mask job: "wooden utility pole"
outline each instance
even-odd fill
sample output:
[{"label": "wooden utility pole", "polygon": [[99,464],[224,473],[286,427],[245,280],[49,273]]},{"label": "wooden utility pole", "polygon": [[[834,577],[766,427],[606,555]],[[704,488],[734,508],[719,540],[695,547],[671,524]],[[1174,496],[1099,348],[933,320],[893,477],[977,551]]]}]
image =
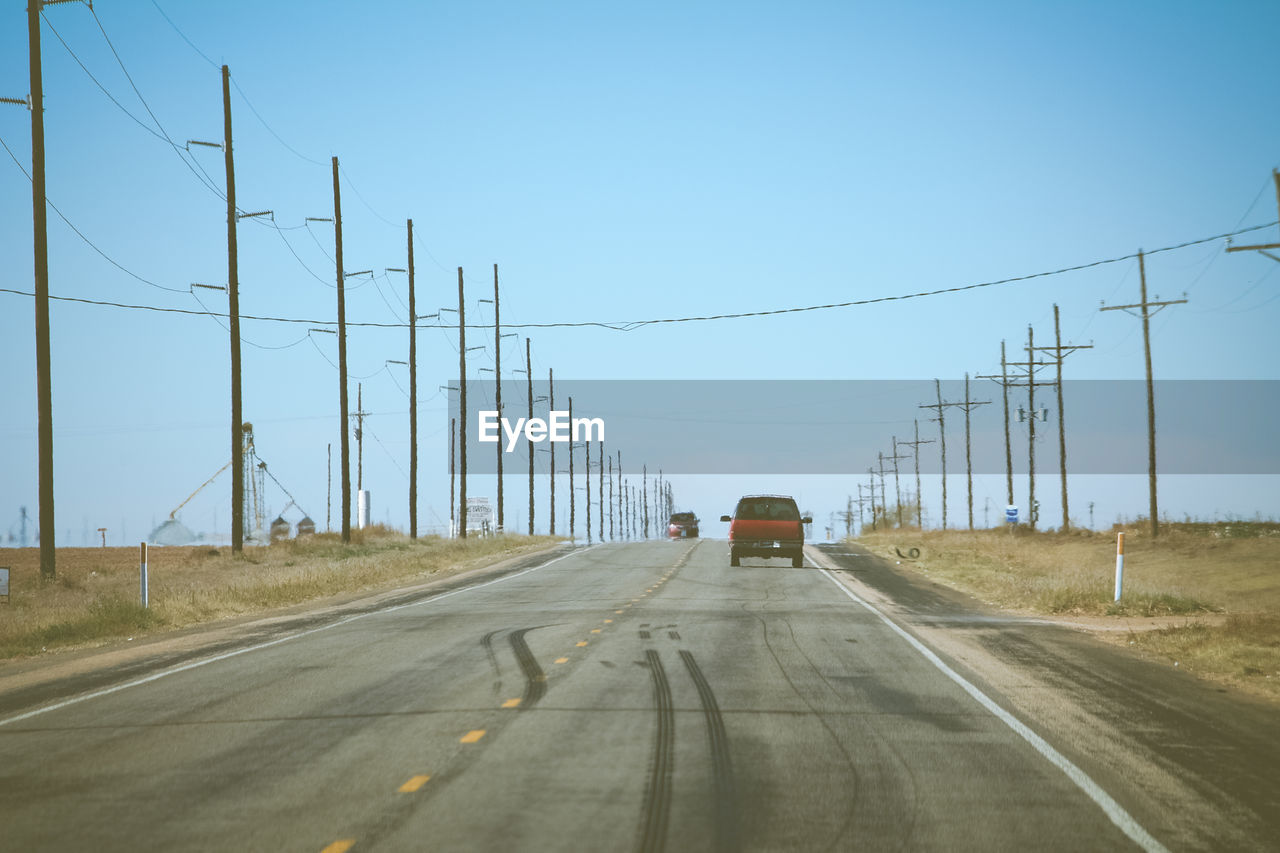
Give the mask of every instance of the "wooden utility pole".
[{"label": "wooden utility pole", "polygon": [[1056,386],[1059,428],[1059,446],[1062,516],[1062,530],[1066,531],[1070,529],[1067,478],[1067,460],[1065,437],[1065,415],[1062,371],[1064,358],[1077,350],[1090,349],[1093,345],[1063,345],[1061,341],[1059,313],[1059,306],[1054,303],[1055,346],[1050,347],[1037,347],[1036,351],[1052,353],[1056,364]]},{"label": "wooden utility pole", "polygon": [[572,426],[573,416],[573,397],[568,396],[568,417],[570,426],[568,447],[569,461],[568,472],[570,492],[570,503],[569,532],[571,541],[576,540],[576,499],[574,477],[574,447]]},{"label": "wooden utility pole", "polygon": [[461,515],[461,522],[458,528],[460,538],[465,539],[467,534],[468,509],[467,504],[467,391],[466,368],[465,313],[463,267],[458,267],[458,289],[459,363],[460,379],[459,388],[459,428],[458,439],[459,461],[459,507]]},{"label": "wooden utility pole", "polygon": [[912,447],[914,464],[916,495],[917,524],[923,531],[923,526],[919,454],[919,446],[928,443],[933,443],[933,440],[920,440],[919,434],[918,420],[913,419],[914,441],[899,441],[898,444]]},{"label": "wooden utility pole", "polygon": [[[1005,391],[1007,402],[1007,389],[1013,387],[1027,387],[1029,395],[1028,410],[1025,418],[1029,423],[1029,503],[1027,515],[1028,524],[1034,530],[1037,519],[1037,511],[1035,498],[1034,443],[1035,429],[1034,425],[1039,416],[1035,410],[1034,397],[1034,387],[1052,386],[1055,382],[1037,382],[1035,378],[1036,371],[1040,368],[1049,366],[1049,362],[1035,361],[1033,331],[1029,325],[1027,350],[1029,354],[1029,362],[1008,362],[1005,356],[1004,342],[1002,340],[1002,372],[999,376],[993,375],[981,375],[975,378],[986,379],[1000,382]],[[1006,440],[1006,460],[1009,488],[1008,497],[1009,505],[1013,505],[1012,486],[1011,451],[1008,437]],[[1008,367],[1021,367],[1026,369],[1025,382],[1019,377],[1009,377]],[[1006,437],[1009,430],[1008,419],[1006,414]],[[1019,409],[1019,420],[1023,420],[1023,412]]]},{"label": "wooden utility pole", "polygon": [[856,502],[859,507],[859,532],[865,529],[864,508],[867,504],[873,502],[863,494],[863,484],[857,483],[859,494]]},{"label": "wooden utility pole", "polygon": [[878,529],[876,513],[874,470],[868,467],[870,501],[871,507],[871,515],[873,532]]},{"label": "wooden utility pole", "polygon": [[[230,94],[229,68],[225,64],[221,68],[224,122],[224,141],[223,145],[226,179],[228,270],[227,287],[230,342],[231,396],[231,449],[233,462],[232,469],[232,549],[235,554],[243,551],[244,529],[243,500],[244,488],[241,377],[241,352],[238,279],[237,211],[232,136],[232,118]],[[38,0],[29,0],[34,7],[39,5]]]},{"label": "wooden utility pole", "polygon": [[611,541],[615,539],[615,518],[614,495],[613,462],[613,456],[608,456],[609,478],[609,538]]},{"label": "wooden utility pole", "polygon": [[[1167,306],[1186,303],[1187,299],[1160,301],[1147,301],[1144,254],[1138,251],[1141,302],[1137,304],[1118,306],[1103,306],[1100,311],[1121,310],[1141,318],[1143,334],[1147,393],[1149,461],[1149,503],[1151,536],[1155,538],[1159,535],[1157,492],[1156,441],[1154,391],[1149,325],[1151,317]],[[1141,314],[1133,314],[1132,309],[1140,309]]]},{"label": "wooden utility pole", "polygon": [[[592,544],[592,526],[590,492],[591,479],[590,446],[590,441],[584,441],[584,473],[585,493],[584,497],[586,510],[586,533],[588,545]],[[571,450],[573,445],[571,440]]]},{"label": "wooden utility pole", "polygon": [[1009,506],[1013,505],[1014,498],[1013,494],[1011,440],[1011,435],[1009,415],[1008,383],[1006,349],[1006,340],[1001,341],[1001,365],[1002,371],[1001,378],[1002,394],[1004,414],[1004,430],[1006,465],[1007,504]]},{"label": "wooden utility pole", "polygon": [[647,484],[647,465],[642,466],[642,495],[643,517],[643,534],[644,538],[649,538],[649,514]]},{"label": "wooden utility pole", "polygon": [[965,399],[957,405],[965,410],[965,442],[966,456],[968,527],[971,531],[974,527],[973,520],[972,464],[971,459],[971,437],[970,418],[971,410],[977,406],[988,404],[992,401],[976,401],[971,398],[970,389],[969,374],[965,373]]},{"label": "wooden utility pole", "polygon": [[455,492],[456,458],[456,436],[457,418],[451,418],[449,439],[450,457],[449,467],[450,481],[450,529],[449,533],[450,537],[455,536],[457,527],[456,522]]},{"label": "wooden utility pole", "polygon": [[602,543],[605,541],[604,534],[604,518],[605,512],[604,493],[605,457],[603,441],[598,441],[598,448],[599,471],[598,484],[598,505],[600,510],[599,519],[599,539]]},{"label": "wooden utility pole", "polygon": [[[493,266],[494,278],[495,349],[495,405],[500,423],[503,414],[501,398],[502,388],[501,357],[501,338],[499,292],[498,266],[495,262]],[[501,436],[496,444],[497,460],[497,532],[504,532],[504,504],[503,463],[504,449]]]},{"label": "wooden utility pole", "polygon": [[625,510],[627,494],[625,482],[623,478],[623,469],[620,449],[617,452],[617,473],[619,485],[618,496],[619,528],[619,538],[628,539],[628,530],[627,515]]},{"label": "wooden utility pole", "polygon": [[410,416],[410,472],[409,495],[410,539],[417,539],[417,470],[418,466],[417,447],[416,339],[416,316],[413,231],[413,222],[410,217],[407,221],[407,258],[409,329]]},{"label": "wooden utility pole", "polygon": [[335,155],[332,159],[332,172],[334,199],[335,254],[337,289],[339,375],[340,389],[340,423],[341,427],[340,460],[342,487],[341,513],[342,527],[341,537],[344,544],[351,543],[351,519],[349,414],[347,380],[346,334],[345,301],[340,192],[338,159]]},{"label": "wooden utility pole", "polygon": [[942,506],[942,529],[947,530],[947,491],[946,468],[945,417],[945,408],[962,405],[955,402],[943,402],[940,391],[940,381],[935,378],[935,389],[937,402],[933,404],[923,404],[917,407],[937,410],[937,418],[931,419],[939,423],[940,435],[941,464]]},{"label": "wooden utility pole", "polygon": [[46,182],[40,16],[44,4],[38,0],[28,0],[29,60],[32,155],[32,189],[36,351],[38,442],[38,505],[40,568],[42,582],[56,580],[55,529],[51,362]]},{"label": "wooden utility pole", "polygon": [[908,457],[899,455],[897,451],[898,442],[895,435],[893,438],[893,455],[889,457],[882,457],[893,461],[893,470],[895,478],[895,498],[897,505],[896,511],[898,527],[902,528],[903,524],[902,519],[902,505],[900,488],[898,460],[907,458]]},{"label": "wooden utility pole", "polygon": [[[534,536],[535,501],[534,484],[534,444],[530,437],[527,441],[528,455],[528,496],[529,512],[528,535]],[[526,367],[528,402],[527,422],[533,419],[533,403],[534,399],[532,373],[530,339],[526,337]]]},{"label": "wooden utility pole", "polygon": [[357,411],[353,414],[356,424],[354,432],[357,445],[357,494],[363,490],[362,479],[362,457],[363,419],[366,414],[363,410],[362,403],[362,383],[358,383],[357,400]]},{"label": "wooden utility pole", "polygon": [[[555,486],[556,478],[555,447],[555,441],[549,441],[550,463],[550,520],[549,535],[554,537],[556,530]],[[549,378],[549,420],[555,410],[554,397],[554,383],[553,368],[548,368]]]}]

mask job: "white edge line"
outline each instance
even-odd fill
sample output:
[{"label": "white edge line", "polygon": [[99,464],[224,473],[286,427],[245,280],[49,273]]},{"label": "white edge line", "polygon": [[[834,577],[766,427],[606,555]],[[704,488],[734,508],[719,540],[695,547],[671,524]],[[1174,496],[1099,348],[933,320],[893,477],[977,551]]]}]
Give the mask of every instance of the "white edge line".
[{"label": "white edge line", "polygon": [[1114,825],[1148,853],[1169,853],[1168,849],[1143,828],[1130,814],[1083,771],[1022,722],[1001,707],[975,686],[947,665],[929,648],[890,619],[873,605],[860,597],[830,573],[826,567],[819,566],[820,572],[849,597],[876,616],[980,704],[1020,736],[1047,760],[1065,773],[1069,779],[1100,807]]},{"label": "white edge line", "polygon": [[163,678],[248,653],[264,649],[344,625],[368,617],[432,603],[454,595],[479,589],[522,576],[546,567],[575,554],[579,554],[600,546],[596,545],[570,551],[546,562],[522,571],[495,579],[449,591],[438,595],[412,602],[349,616],[321,626],[175,667],[139,679],[70,698],[53,704],[0,720],[0,726],[21,721],[90,700],[156,681]]}]

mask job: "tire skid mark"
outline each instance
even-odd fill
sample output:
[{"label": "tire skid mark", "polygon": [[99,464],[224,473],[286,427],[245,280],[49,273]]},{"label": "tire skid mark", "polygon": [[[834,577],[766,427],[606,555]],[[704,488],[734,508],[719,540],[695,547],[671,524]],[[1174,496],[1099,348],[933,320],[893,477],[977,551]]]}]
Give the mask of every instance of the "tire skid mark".
[{"label": "tire skid mark", "polygon": [[546,694],[546,676],[525,641],[525,634],[532,629],[526,628],[511,633],[508,638],[513,651],[526,680],[525,691],[519,706],[521,711],[531,709]]},{"label": "tire skid mark", "polygon": [[499,629],[488,633],[483,636],[481,642],[487,657],[495,675],[494,692],[496,694],[500,693],[502,686],[502,675],[500,665],[492,645],[494,636],[506,629]]},{"label": "tire skid mark", "polygon": [[735,784],[728,740],[723,718],[713,691],[691,652],[680,649],[679,654],[697,689],[706,722],[713,770],[713,783],[715,798],[714,823],[715,850],[725,853],[739,849],[737,828],[738,821]]},{"label": "tire skid mark", "polygon": [[648,649],[646,659],[652,677],[657,717],[657,727],[650,779],[646,793],[640,839],[636,849],[641,853],[657,853],[664,849],[669,818],[674,766],[675,717],[670,686],[658,652]]},{"label": "tire skid mark", "polygon": [[[859,790],[861,782],[856,763],[841,739],[824,715],[805,694],[792,678],[779,656],[779,652],[769,637],[770,624],[762,613],[750,607],[757,602],[742,602],[741,610],[759,622],[764,643],[780,674],[791,689],[793,694],[809,708],[809,712],[827,733],[836,748],[841,754],[850,775],[851,788],[843,820],[832,840],[824,849],[834,849],[848,833],[859,804]],[[767,587],[763,604],[767,605],[772,597]],[[789,622],[784,618],[787,629],[791,630]]]}]

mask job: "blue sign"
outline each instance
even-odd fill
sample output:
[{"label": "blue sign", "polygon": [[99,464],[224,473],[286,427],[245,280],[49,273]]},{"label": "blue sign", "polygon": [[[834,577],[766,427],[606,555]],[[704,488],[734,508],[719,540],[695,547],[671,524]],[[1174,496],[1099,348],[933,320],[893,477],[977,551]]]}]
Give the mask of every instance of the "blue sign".
[{"label": "blue sign", "polygon": [[1006,507],[1006,519],[1007,523],[1014,524],[1018,524],[1018,507],[1011,505]]}]

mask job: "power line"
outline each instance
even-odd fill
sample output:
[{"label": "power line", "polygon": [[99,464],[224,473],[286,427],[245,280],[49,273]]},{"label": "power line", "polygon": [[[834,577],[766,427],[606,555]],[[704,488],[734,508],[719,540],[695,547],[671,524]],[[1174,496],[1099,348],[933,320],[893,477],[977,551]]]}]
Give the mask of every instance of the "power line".
[{"label": "power line", "polygon": [[174,142],[156,116],[138,88],[109,37],[101,21],[90,4],[89,10],[103,37],[134,92],[165,139],[186,167],[219,198],[225,200],[225,196],[207,176],[202,178],[192,163],[181,153],[183,149]]},{"label": "power line", "polygon": [[47,17],[41,13],[45,23],[73,59],[90,79],[111,102],[144,130],[161,141],[168,143],[165,137],[147,125],[119,102],[106,88],[89,69],[63,38]]},{"label": "power line", "polygon": [[[179,288],[168,287],[145,278],[133,272],[109,256],[78,229],[46,195],[45,201],[48,205],[76,235],[103,258],[123,272],[141,282],[155,288],[172,292],[187,292]],[[28,179],[32,181],[32,176],[17,158],[2,137],[0,137],[0,147],[3,147],[13,161]]]},{"label": "power line", "polygon": [[[867,305],[922,298],[1006,284],[1013,284],[1120,262],[1139,257],[1135,254],[1054,270],[994,281],[922,292],[811,306],[738,313],[611,323],[595,321],[531,323],[503,323],[508,329],[597,327],[618,331],[629,331],[651,325],[770,316]],[[51,299],[135,310],[148,310],[163,313],[177,313],[201,316],[206,312],[50,295]],[[1273,222],[1144,252],[1146,256],[1184,248],[1272,227],[1280,223]],[[336,321],[326,320],[249,315],[242,315],[242,319],[315,325],[336,325]],[[348,322],[351,327],[407,329],[407,323]],[[32,292],[0,287],[0,292],[33,297]],[[493,329],[493,323],[485,324],[466,324],[469,329]],[[457,324],[431,324],[441,330],[456,330]]]}]

